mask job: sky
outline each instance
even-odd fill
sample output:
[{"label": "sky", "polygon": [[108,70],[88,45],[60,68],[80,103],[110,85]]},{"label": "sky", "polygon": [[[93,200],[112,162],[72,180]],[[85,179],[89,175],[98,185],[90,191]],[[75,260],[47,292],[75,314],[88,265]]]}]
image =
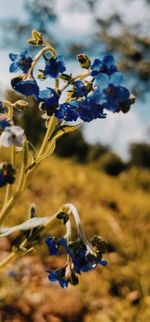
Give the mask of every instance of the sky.
[{"label": "sky", "polygon": [[[150,115],[150,110],[149,106],[150,98],[150,94],[147,93],[144,101],[137,100],[136,103],[128,114],[109,114],[107,120],[96,120],[83,126],[83,133],[87,141],[91,143],[96,143],[100,142],[105,144],[109,144],[118,154],[125,159],[127,159],[129,155],[129,151],[128,147],[131,142],[139,142],[148,140],[147,130],[150,125],[149,121]],[[59,22],[53,31],[58,40],[63,38],[66,42],[73,38],[76,39],[85,40],[86,36],[92,37],[92,33],[95,29],[94,22],[89,13],[80,10],[80,12],[74,11],[68,12],[67,7],[69,0],[62,1],[56,0],[57,10],[58,8]],[[98,5],[97,10],[100,10],[102,16],[106,17],[117,7],[118,13],[122,13],[124,21],[129,26],[135,23],[142,23],[142,28],[141,33],[147,34],[149,29],[147,24],[149,12],[146,9],[143,4],[143,0],[133,0],[131,4],[127,6],[127,2],[130,3],[129,1],[108,0],[106,1],[102,1],[100,5]],[[18,17],[23,20],[27,18],[26,17],[23,7],[24,0],[0,0],[0,19],[4,19],[10,17]],[[12,76],[9,72],[9,68],[10,62],[8,56],[9,50],[0,50],[0,91],[2,99],[6,88],[10,88],[10,80]],[[73,63],[72,68],[77,73],[77,66]],[[14,48],[11,49],[14,53]]]}]

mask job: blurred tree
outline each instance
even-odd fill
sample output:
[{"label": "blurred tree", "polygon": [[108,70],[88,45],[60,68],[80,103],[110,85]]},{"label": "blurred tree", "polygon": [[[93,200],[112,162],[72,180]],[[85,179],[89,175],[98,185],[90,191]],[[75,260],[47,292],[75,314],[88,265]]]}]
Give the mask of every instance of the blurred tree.
[{"label": "blurred tree", "polygon": [[131,144],[130,149],[130,163],[131,165],[135,165],[149,169],[150,169],[150,144],[144,143],[133,143],[135,144]]},{"label": "blurred tree", "polygon": [[78,162],[82,163],[86,163],[99,160],[102,156],[110,150],[111,149],[107,146],[100,144],[91,145],[86,142],[81,131],[79,130],[75,132],[70,134],[70,136],[66,135],[65,135],[57,142],[56,153],[58,156],[63,157],[70,157],[77,161]]},{"label": "blurred tree", "polygon": [[97,167],[102,170],[106,173],[112,176],[116,176],[120,174],[121,172],[127,168],[126,164],[121,160],[121,158],[114,153],[110,151],[104,153],[102,157],[101,157],[97,163]]},{"label": "blurred tree", "polygon": [[56,153],[58,156],[65,157],[72,157],[77,161],[83,163],[87,161],[89,149],[90,149],[90,145],[87,143],[85,141],[81,132],[79,130],[69,135],[64,135],[58,142],[56,148]]},{"label": "blurred tree", "polygon": [[31,30],[35,29],[39,30],[44,33],[45,36],[51,37],[50,27],[57,17],[55,9],[55,1],[53,0],[25,0],[24,3],[24,9],[26,14],[26,18],[25,19],[10,18],[6,20],[1,20],[0,24],[1,28],[5,30],[5,32],[1,34],[3,35],[2,44],[7,47],[9,46],[18,47],[23,47],[26,39],[30,38]]}]

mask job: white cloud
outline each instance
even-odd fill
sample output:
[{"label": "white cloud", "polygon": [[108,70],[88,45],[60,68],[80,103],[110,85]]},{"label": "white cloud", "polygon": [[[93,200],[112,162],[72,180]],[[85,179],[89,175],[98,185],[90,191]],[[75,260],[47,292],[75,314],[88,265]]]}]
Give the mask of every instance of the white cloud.
[{"label": "white cloud", "polygon": [[128,114],[121,114],[123,113],[115,114],[109,114],[107,119],[103,119],[92,121],[91,123],[85,124],[83,129],[83,133],[87,141],[92,144],[97,143],[109,144],[114,151],[121,155],[124,159],[128,159],[128,147],[131,142],[140,142],[146,139],[145,127],[143,123],[139,118],[137,114],[131,110]]}]

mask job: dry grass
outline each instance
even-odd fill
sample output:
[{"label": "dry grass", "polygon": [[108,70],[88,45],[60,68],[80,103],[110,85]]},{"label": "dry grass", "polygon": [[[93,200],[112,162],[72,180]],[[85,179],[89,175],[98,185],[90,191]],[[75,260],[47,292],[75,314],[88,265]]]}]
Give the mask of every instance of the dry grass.
[{"label": "dry grass", "polygon": [[[79,286],[62,291],[57,285],[51,285],[47,280],[45,268],[50,265],[53,269],[57,264],[61,265],[63,259],[54,260],[48,256],[43,244],[37,255],[20,259],[7,268],[15,270],[17,274],[14,278],[8,276],[8,270],[0,278],[0,284],[1,288],[0,297],[3,320],[16,322],[23,321],[38,321],[42,322],[46,321],[57,322],[65,321],[72,322],[78,321],[91,322],[147,322],[150,318],[150,298],[149,255],[148,257],[150,224],[148,223],[149,211],[149,196],[135,181],[135,174],[130,173],[116,178],[111,178],[90,166],[76,164],[71,161],[53,157],[37,170],[37,176],[34,176],[20,200],[18,206],[14,208],[5,224],[16,224],[21,222],[25,219],[30,203],[35,202],[37,206],[39,216],[53,214],[64,202],[72,202],[78,209],[87,234],[90,238],[94,233],[102,235],[109,243],[109,251],[105,257],[109,263],[108,268],[101,268],[81,276]],[[3,248],[6,254],[10,244],[6,239],[3,243]]]}]

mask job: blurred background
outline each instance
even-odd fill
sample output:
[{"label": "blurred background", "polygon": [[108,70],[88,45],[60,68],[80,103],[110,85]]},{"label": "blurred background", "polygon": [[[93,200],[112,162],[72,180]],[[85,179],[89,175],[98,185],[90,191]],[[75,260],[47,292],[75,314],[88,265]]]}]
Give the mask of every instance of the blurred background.
[{"label": "blurred background", "polygon": [[[27,209],[32,202],[36,202],[40,216],[53,213],[65,202],[73,202],[79,209],[86,231],[90,237],[94,234],[99,234],[108,240],[108,250],[106,256],[109,263],[108,268],[95,271],[81,276],[81,282],[79,286],[65,290],[60,290],[58,286],[48,284],[45,269],[49,266],[54,268],[63,263],[63,258],[52,260],[48,255],[41,241],[36,257],[28,256],[12,264],[0,278],[0,303],[1,321],[10,321],[17,322],[22,321],[79,322],[146,322],[150,320],[150,283],[148,258],[149,236],[149,224],[150,156],[150,41],[149,33],[150,27],[150,0],[109,0],[105,1],[99,0],[0,0],[0,91],[1,99],[6,98],[14,101],[21,96],[11,90],[9,68],[10,62],[8,56],[10,52],[17,53],[27,48],[26,39],[30,38],[31,30],[36,29],[42,32],[56,47],[59,54],[63,54],[69,70],[76,74],[80,70],[75,56],[80,53],[86,53],[93,59],[102,57],[107,53],[112,53],[116,58],[119,67],[125,76],[125,84],[136,97],[136,102],[127,114],[110,114],[106,120],[96,120],[84,125],[80,131],[61,139],[57,146],[55,156],[49,160],[38,170],[38,184],[36,178],[30,185],[19,203],[19,208],[13,210],[7,224],[16,224],[22,222],[26,217]],[[23,114],[19,112],[16,116],[17,122],[24,126],[28,137],[34,144],[39,144],[44,130],[43,124],[34,99],[29,97],[30,109]],[[10,250],[16,237],[0,240],[0,249],[4,257]],[[0,157],[2,161],[5,155],[5,151]],[[4,196],[2,191],[0,199]],[[29,121],[32,126],[28,127]]]}]

